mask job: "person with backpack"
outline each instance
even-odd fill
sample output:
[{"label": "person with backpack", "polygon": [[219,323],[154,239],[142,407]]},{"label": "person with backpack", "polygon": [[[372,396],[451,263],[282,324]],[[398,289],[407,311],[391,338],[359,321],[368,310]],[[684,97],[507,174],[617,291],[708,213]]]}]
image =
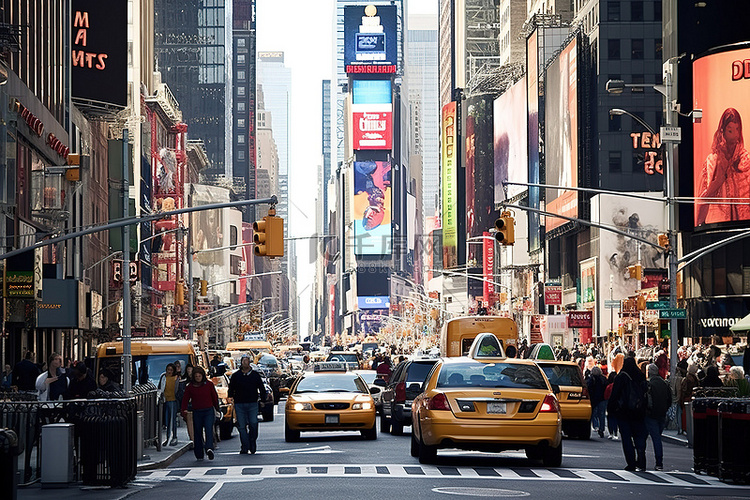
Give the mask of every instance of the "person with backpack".
[{"label": "person with backpack", "polygon": [[[619,440],[617,423],[616,418],[613,412],[607,409],[607,424],[609,435],[608,439],[616,441]],[[611,371],[607,379],[607,385],[604,392],[605,408],[607,408],[612,393],[612,389],[614,385],[614,380],[617,376],[617,372]]]},{"label": "person with backpack", "polygon": [[670,387],[667,383],[660,375],[660,371],[659,366],[653,363],[648,365],[647,370],[648,377],[647,382],[647,411],[645,421],[646,428],[653,444],[656,464],[654,469],[660,472],[663,468],[663,449],[661,436],[666,424],[666,418],[667,412],[672,403],[672,395]]},{"label": "person with backpack", "polygon": [[645,420],[647,405],[647,387],[645,377],[637,365],[634,357],[625,357],[621,371],[615,378],[610,399],[607,408],[616,417],[622,441],[623,450],[627,464],[625,471],[646,471],[646,457],[645,453],[647,434]]},{"label": "person with backpack", "polygon": [[595,366],[591,369],[591,373],[586,382],[589,394],[590,402],[592,409],[592,414],[591,421],[600,438],[604,438],[606,401],[604,395],[607,384],[607,379],[603,376],[599,366]]}]

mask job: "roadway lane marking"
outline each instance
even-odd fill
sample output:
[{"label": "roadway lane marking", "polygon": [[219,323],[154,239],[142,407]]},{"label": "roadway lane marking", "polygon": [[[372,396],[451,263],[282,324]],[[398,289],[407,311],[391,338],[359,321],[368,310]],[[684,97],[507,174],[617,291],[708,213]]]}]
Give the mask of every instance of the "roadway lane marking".
[{"label": "roadway lane marking", "polygon": [[208,492],[202,497],[202,500],[210,500],[214,498],[214,494],[215,496],[223,486],[225,482],[219,481],[214,485],[214,486],[210,488]]},{"label": "roadway lane marking", "polygon": [[222,482],[257,480],[285,477],[341,477],[354,478],[359,477],[376,478],[456,478],[508,481],[564,481],[657,486],[661,485],[687,488],[706,487],[739,488],[743,486],[722,483],[717,478],[706,476],[699,477],[689,473],[641,472],[630,472],[622,470],[545,468],[463,467],[409,464],[401,465],[363,465],[355,466],[340,464],[298,464],[288,465],[228,466],[224,468],[210,467],[197,467],[189,469],[158,469],[137,477],[139,484],[169,480],[181,480],[214,482],[219,474]]},{"label": "roadway lane marking", "polygon": [[[307,454],[320,453],[324,454],[341,453],[344,451],[334,450],[329,446],[325,445],[326,446],[300,448],[296,449],[272,450],[267,450],[257,451],[255,455],[287,454]],[[238,452],[236,451],[216,452],[219,455],[237,455]]]}]

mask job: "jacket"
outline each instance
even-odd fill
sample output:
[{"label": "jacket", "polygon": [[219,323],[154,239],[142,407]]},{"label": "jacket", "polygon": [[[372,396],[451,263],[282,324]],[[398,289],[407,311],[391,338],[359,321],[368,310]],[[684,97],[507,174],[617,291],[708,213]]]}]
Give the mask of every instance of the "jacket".
[{"label": "jacket", "polygon": [[670,388],[664,379],[659,376],[653,376],[647,380],[648,390],[647,416],[651,418],[660,419],[664,418],[668,410],[672,403],[672,396]]},{"label": "jacket", "polygon": [[[164,392],[166,384],[166,373],[162,373],[159,380],[158,387],[158,391],[160,399],[164,399]],[[175,381],[174,390],[174,395],[176,400],[180,403],[180,398],[178,397],[180,390],[179,386],[180,384],[180,380],[179,378]]]},{"label": "jacket", "polygon": [[229,380],[228,396],[233,398],[235,404],[250,403],[258,402],[260,397],[260,401],[264,402],[267,396],[265,386],[262,379],[258,373],[252,369],[244,374],[241,369],[234,372]]},{"label": "jacket", "polygon": [[[647,389],[645,377],[637,367],[634,358],[626,358],[623,363],[623,367],[615,378],[613,384],[611,396],[607,405],[607,411],[616,417],[631,420],[642,420],[645,415],[646,405],[644,401]],[[624,407],[624,403],[627,401],[631,391],[635,391],[638,400],[643,401],[642,410],[634,410]]]},{"label": "jacket", "polygon": [[93,375],[87,373],[83,380],[79,380],[74,377],[70,379],[68,390],[70,399],[82,399],[86,398],[90,392],[97,390],[97,385],[92,376]]},{"label": "jacket", "polygon": [[57,380],[49,384],[45,384],[49,375],[49,371],[45,371],[37,377],[35,384],[36,389],[39,391],[39,401],[56,401],[60,399],[67,399],[68,385],[68,379],[64,374],[61,369],[57,369]]},{"label": "jacket", "polygon": [[193,411],[219,407],[218,396],[214,385],[211,381],[207,381],[199,386],[189,382],[186,388],[181,403],[181,412],[186,412],[190,402]]},{"label": "jacket", "polygon": [[591,375],[587,381],[587,385],[591,406],[594,407],[605,400],[604,392],[607,386],[607,379],[602,375]]},{"label": "jacket", "polygon": [[24,359],[17,363],[14,368],[12,374],[12,385],[16,385],[20,391],[32,391],[37,389],[35,385],[37,377],[40,375],[40,371],[37,365],[27,359]]}]

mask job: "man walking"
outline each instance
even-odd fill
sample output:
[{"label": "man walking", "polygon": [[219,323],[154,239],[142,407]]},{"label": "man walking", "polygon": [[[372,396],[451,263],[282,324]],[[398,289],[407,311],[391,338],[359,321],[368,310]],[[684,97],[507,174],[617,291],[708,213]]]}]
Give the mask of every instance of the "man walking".
[{"label": "man walking", "polygon": [[652,363],[648,365],[647,370],[648,379],[647,382],[647,411],[645,421],[647,431],[652,440],[656,463],[655,470],[659,471],[663,469],[663,451],[661,435],[665,427],[667,411],[672,403],[672,396],[671,391],[667,383],[659,374],[659,369],[657,365]]},{"label": "man walking", "polygon": [[16,386],[21,391],[32,391],[36,390],[36,379],[40,374],[40,370],[34,362],[34,353],[28,350],[25,354],[24,359],[18,362],[13,369],[12,380],[12,385]]},{"label": "man walking", "polygon": [[250,359],[249,355],[244,355],[241,360],[240,368],[231,376],[228,391],[228,396],[233,398],[236,417],[240,436],[241,446],[240,454],[256,453],[257,447],[256,442],[258,435],[258,413],[259,403],[262,408],[266,397],[266,390],[260,375],[250,368]]},{"label": "man walking", "polygon": [[612,393],[607,406],[608,411],[615,415],[622,440],[622,445],[627,464],[624,470],[631,471],[639,470],[644,472],[646,468],[646,459],[645,452],[647,436],[647,431],[645,425],[645,418],[647,402],[646,393],[647,389],[645,377],[638,367],[633,357],[628,357],[624,360],[622,368],[614,380]]}]

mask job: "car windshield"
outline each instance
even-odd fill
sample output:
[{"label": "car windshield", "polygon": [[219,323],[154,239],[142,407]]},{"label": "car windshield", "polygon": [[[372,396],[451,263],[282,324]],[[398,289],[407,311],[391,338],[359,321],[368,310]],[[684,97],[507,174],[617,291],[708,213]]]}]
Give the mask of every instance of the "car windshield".
[{"label": "car windshield", "polygon": [[329,355],[326,361],[342,362],[353,363],[358,363],[357,355],[352,353],[336,353]]},{"label": "car windshield", "polygon": [[436,361],[431,362],[412,362],[408,369],[405,382],[409,383],[416,382],[423,383],[432,369]]},{"label": "car windshield", "polygon": [[[146,384],[150,382],[157,386],[161,375],[165,372],[167,364],[172,363],[179,359],[181,367],[181,375],[184,375],[184,370],[188,363],[189,354],[168,354],[158,355],[153,354],[149,355],[140,355],[133,356],[133,364],[131,370],[134,384]],[[99,369],[108,368],[114,375],[116,381],[120,382],[122,378],[121,369],[121,357],[107,357],[100,359]]]},{"label": "car windshield", "polygon": [[541,372],[536,366],[523,364],[503,363],[477,363],[452,363],[443,365],[438,378],[437,387],[450,388],[470,388],[474,387],[493,388],[514,388],[547,389],[547,385]]},{"label": "car windshield", "polygon": [[372,385],[376,377],[377,373],[374,371],[369,371],[367,372],[360,372],[358,373],[364,380],[367,384]]},{"label": "car windshield", "polygon": [[583,382],[580,369],[577,366],[569,365],[547,364],[539,363],[539,365],[545,373],[551,384],[562,386],[583,386]]},{"label": "car windshield", "polygon": [[306,393],[335,392],[350,392],[369,393],[368,388],[358,376],[350,373],[342,373],[340,374],[334,373],[332,374],[315,374],[304,377],[300,380],[294,392],[295,394]]}]

